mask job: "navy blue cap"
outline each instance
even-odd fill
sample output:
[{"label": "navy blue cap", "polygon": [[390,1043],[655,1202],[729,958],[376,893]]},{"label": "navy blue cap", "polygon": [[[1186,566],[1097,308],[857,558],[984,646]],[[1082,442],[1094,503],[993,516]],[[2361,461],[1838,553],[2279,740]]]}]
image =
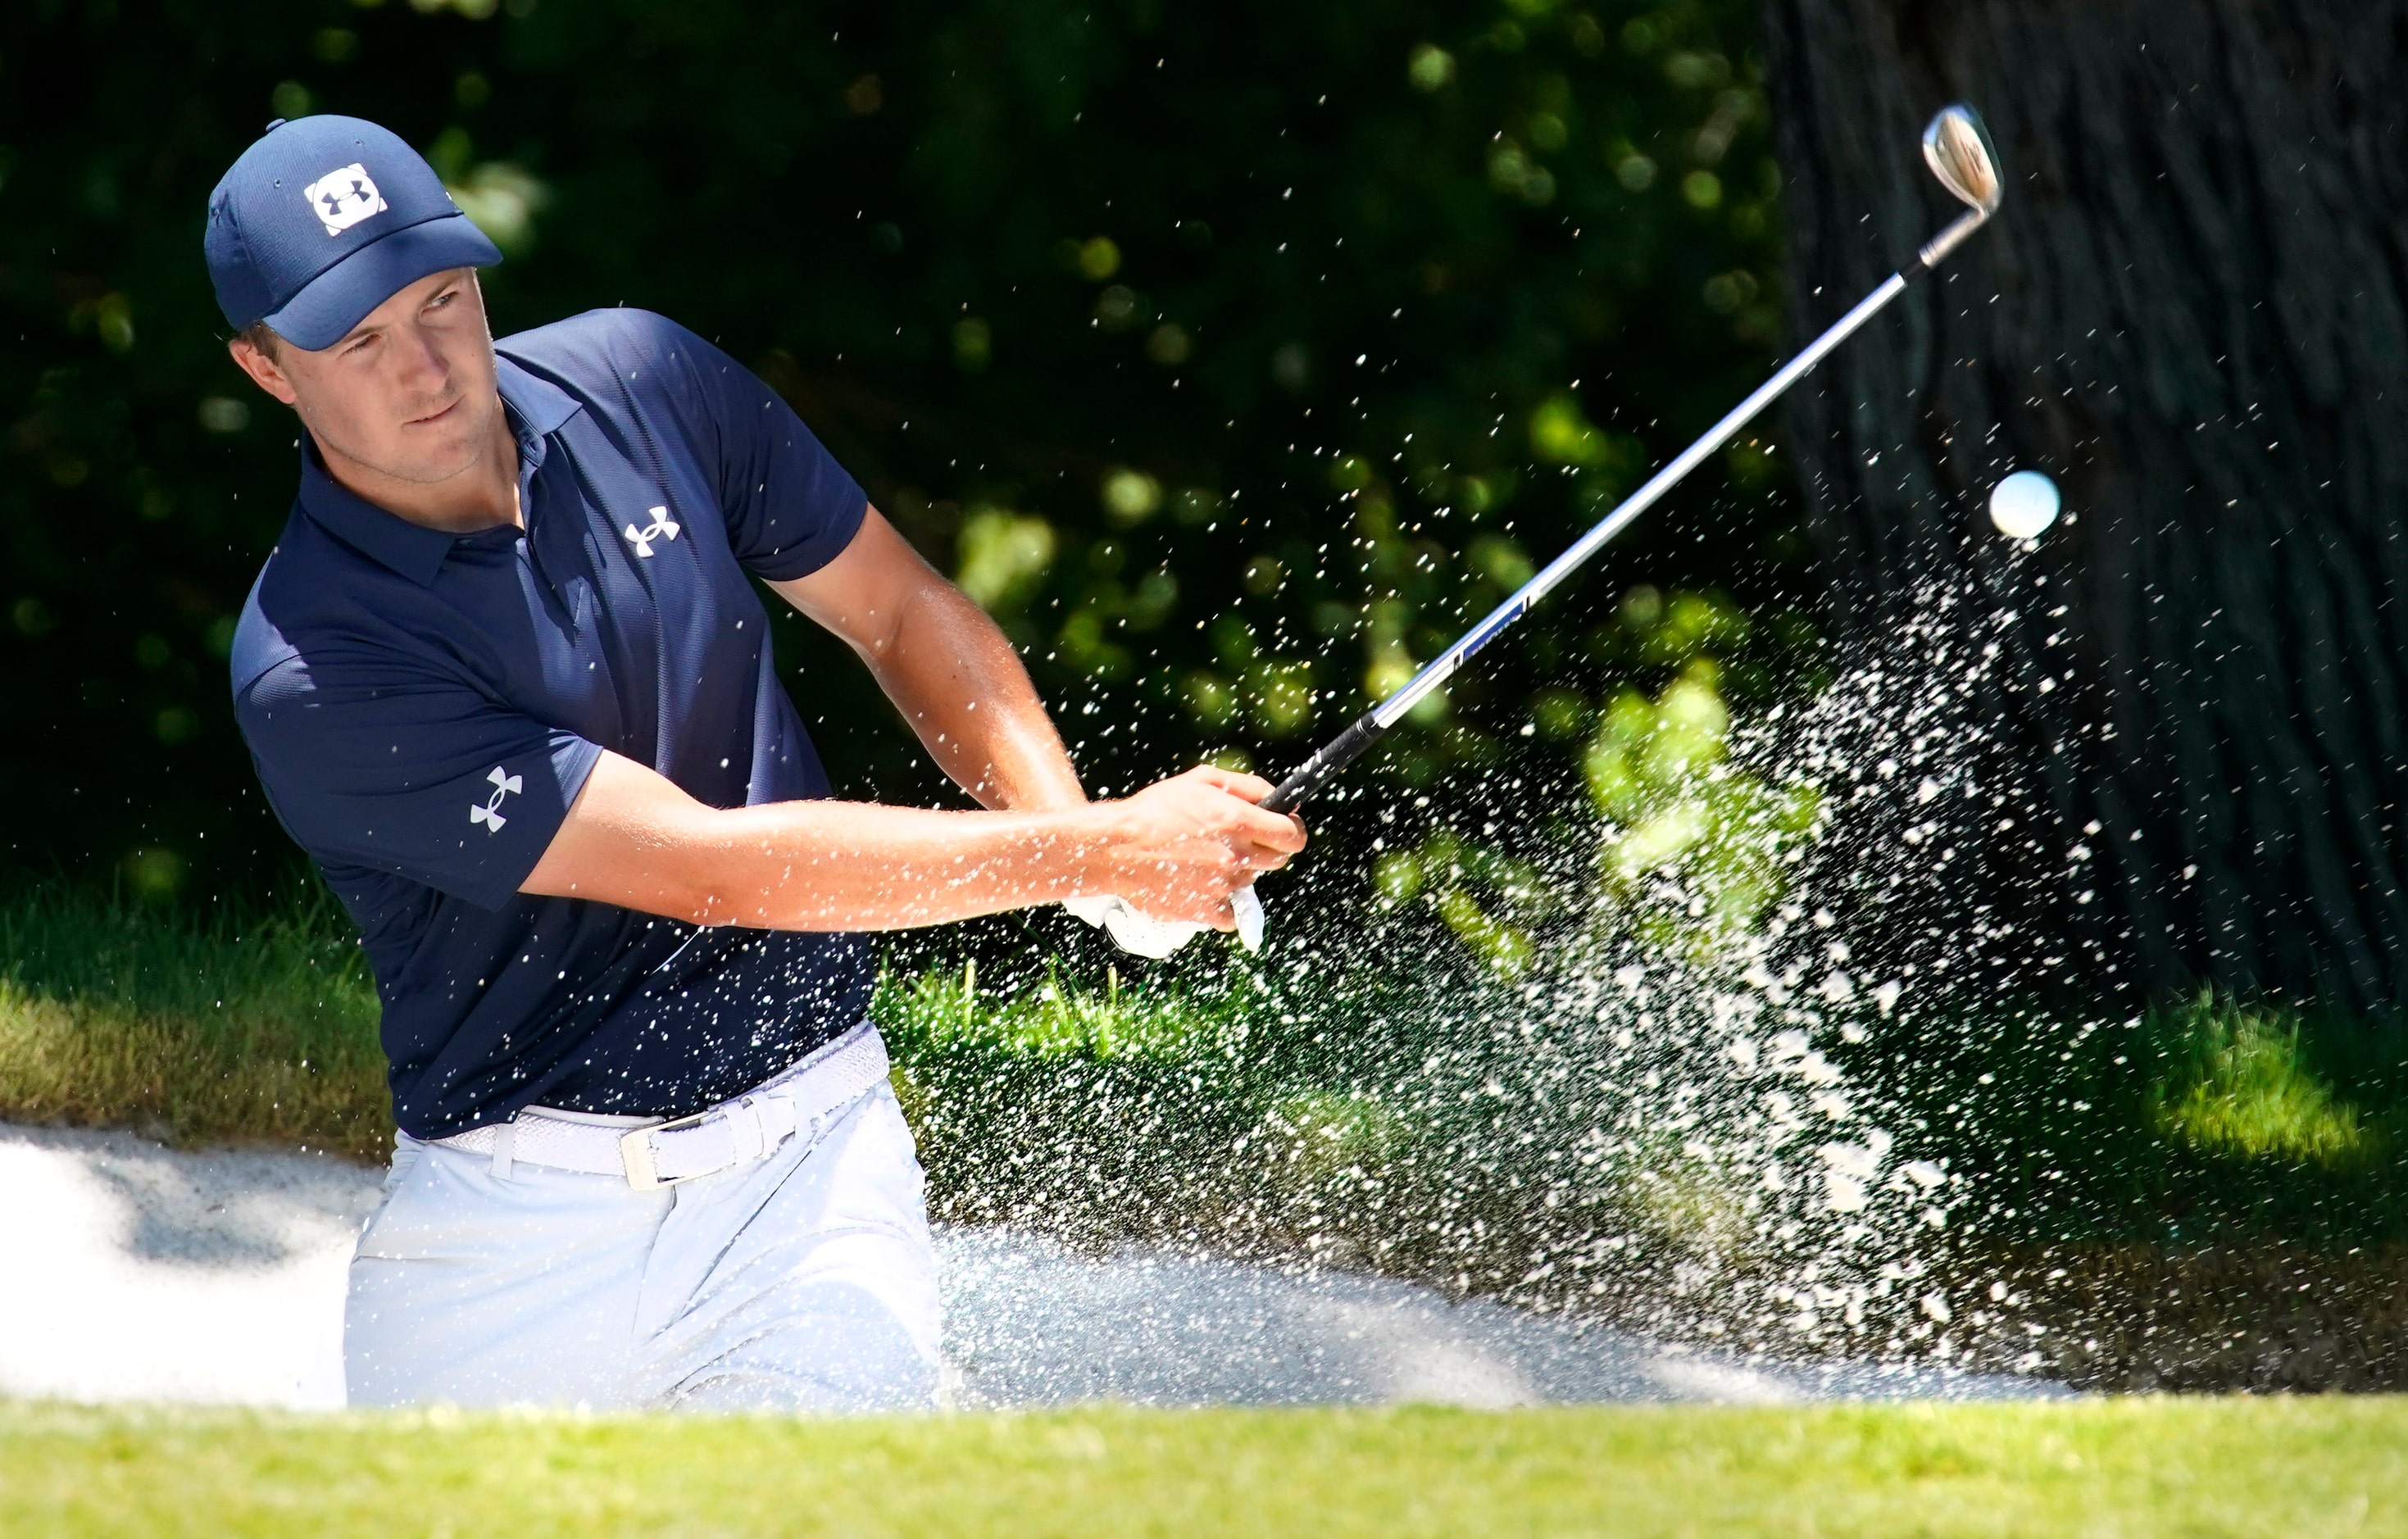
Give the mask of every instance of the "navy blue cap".
[{"label": "navy blue cap", "polygon": [[210,194],[205,250],[216,296],[227,321],[238,332],[264,319],[280,336],[307,350],[320,350],[339,340],[393,294],[418,278],[453,267],[500,263],[501,251],[453,203],[434,169],[398,135],[364,119],[324,115],[277,122],[238,158]]}]

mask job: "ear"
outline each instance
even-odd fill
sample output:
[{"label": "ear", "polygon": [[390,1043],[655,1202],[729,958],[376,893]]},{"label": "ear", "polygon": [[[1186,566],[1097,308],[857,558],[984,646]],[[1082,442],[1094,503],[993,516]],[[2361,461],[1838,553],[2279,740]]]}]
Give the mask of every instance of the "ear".
[{"label": "ear", "polygon": [[267,394],[288,406],[293,406],[297,393],[291,380],[277,363],[243,337],[237,336],[227,343],[228,351],[234,362]]}]

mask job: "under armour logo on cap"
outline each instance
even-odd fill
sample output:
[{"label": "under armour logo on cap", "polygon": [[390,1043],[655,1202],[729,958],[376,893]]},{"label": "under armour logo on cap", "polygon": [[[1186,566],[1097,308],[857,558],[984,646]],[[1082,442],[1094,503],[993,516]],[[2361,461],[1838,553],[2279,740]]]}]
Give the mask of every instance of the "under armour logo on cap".
[{"label": "under armour logo on cap", "polygon": [[334,235],[387,208],[387,205],[363,164],[355,163],[330,172],[304,189],[304,195],[330,235]]},{"label": "under armour logo on cap", "polygon": [[452,268],[490,265],[502,258],[497,247],[462,213],[433,167],[405,139],[366,120],[329,114],[279,122],[244,151],[210,193],[204,248],[220,308],[234,332],[264,321],[281,338],[305,350],[322,350],[340,340],[380,306],[412,282]]},{"label": "under armour logo on cap", "polygon": [[503,767],[497,765],[489,773],[487,779],[495,788],[483,805],[471,805],[468,814],[471,824],[484,824],[490,833],[498,833],[508,820],[499,810],[507,795],[522,792],[523,777],[516,775],[507,775]]}]

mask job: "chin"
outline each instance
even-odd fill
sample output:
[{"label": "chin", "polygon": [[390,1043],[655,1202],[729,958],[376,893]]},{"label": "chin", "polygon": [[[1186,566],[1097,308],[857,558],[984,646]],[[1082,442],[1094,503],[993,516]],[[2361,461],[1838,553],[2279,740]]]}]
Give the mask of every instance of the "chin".
[{"label": "chin", "polygon": [[401,473],[402,478],[429,483],[446,481],[477,465],[485,449],[485,435],[479,426],[446,422],[438,428],[408,434],[397,448],[396,462],[409,467]]}]

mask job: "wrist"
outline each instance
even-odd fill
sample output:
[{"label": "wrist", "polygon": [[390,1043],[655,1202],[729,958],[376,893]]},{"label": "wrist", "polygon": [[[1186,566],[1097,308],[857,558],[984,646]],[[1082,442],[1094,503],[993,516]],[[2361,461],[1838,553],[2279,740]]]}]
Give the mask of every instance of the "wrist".
[{"label": "wrist", "polygon": [[1012,795],[1004,805],[1011,810],[1037,813],[1067,813],[1085,808],[1091,805],[1082,789],[1074,780],[1066,786],[1049,786],[1039,790],[1020,791]]},{"label": "wrist", "polygon": [[1116,891],[1122,873],[1119,854],[1125,843],[1120,807],[1115,804],[1082,802],[1039,814],[1046,884],[1057,890],[1054,897],[1111,895]]}]

